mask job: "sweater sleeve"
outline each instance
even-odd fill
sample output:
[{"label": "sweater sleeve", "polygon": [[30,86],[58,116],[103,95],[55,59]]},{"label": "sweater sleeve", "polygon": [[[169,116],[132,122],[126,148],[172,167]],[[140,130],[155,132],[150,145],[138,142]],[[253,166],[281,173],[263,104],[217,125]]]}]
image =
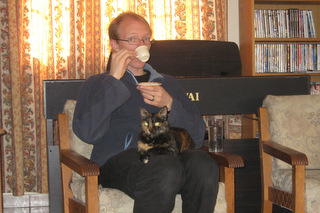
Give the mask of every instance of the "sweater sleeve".
[{"label": "sweater sleeve", "polygon": [[108,130],[110,125],[111,116],[112,112],[116,110],[120,106],[125,103],[125,101],[129,99],[130,93],[126,86],[120,81],[109,75],[105,74],[100,74],[102,75],[93,76],[83,83],[80,90],[74,114],[73,125],[73,129],[76,135],[82,140],[88,143],[93,144],[99,143]]}]

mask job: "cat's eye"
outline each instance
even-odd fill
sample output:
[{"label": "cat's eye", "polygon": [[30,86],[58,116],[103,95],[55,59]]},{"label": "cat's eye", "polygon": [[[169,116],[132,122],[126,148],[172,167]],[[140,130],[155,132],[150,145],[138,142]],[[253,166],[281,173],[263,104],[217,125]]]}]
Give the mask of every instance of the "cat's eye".
[{"label": "cat's eye", "polygon": [[143,124],[144,126],[148,126],[148,122],[144,121]]},{"label": "cat's eye", "polygon": [[155,125],[156,127],[160,126],[160,122],[156,122]]}]

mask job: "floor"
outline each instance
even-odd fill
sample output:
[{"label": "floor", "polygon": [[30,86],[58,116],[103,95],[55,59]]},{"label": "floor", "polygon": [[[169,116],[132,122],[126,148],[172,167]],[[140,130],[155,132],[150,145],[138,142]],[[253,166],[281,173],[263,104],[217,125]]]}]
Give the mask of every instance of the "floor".
[{"label": "floor", "polygon": [[48,194],[28,193],[22,196],[14,196],[11,194],[4,193],[6,194],[3,194],[3,213],[48,213],[49,211],[49,203]]}]

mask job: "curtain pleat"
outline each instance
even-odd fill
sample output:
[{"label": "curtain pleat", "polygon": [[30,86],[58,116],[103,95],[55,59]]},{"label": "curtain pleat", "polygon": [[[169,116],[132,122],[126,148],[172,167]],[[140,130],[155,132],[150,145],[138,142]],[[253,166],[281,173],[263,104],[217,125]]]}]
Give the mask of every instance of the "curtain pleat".
[{"label": "curtain pleat", "polygon": [[4,97],[5,101],[9,101],[6,104],[6,108],[5,112],[7,116],[5,122],[4,128],[7,129],[10,135],[5,136],[4,144],[5,154],[4,161],[4,166],[9,168],[10,174],[4,173],[3,178],[11,189],[14,195],[22,195],[24,190],[23,160],[24,149],[23,138],[23,122],[22,118],[23,110],[22,108],[23,104],[21,99],[22,95],[22,91],[21,90],[23,85],[22,76],[23,59],[22,54],[23,50],[22,45],[23,41],[21,32],[22,20],[21,16],[23,16],[22,5],[18,5],[19,1],[10,1],[8,4],[8,20],[9,38],[8,42],[9,46],[9,72],[3,73],[8,76],[7,80],[9,81],[6,88],[1,88],[5,90]]},{"label": "curtain pleat", "polygon": [[1,36],[0,69],[0,104],[0,126],[5,128],[7,132],[1,145],[3,175],[2,180],[4,192],[22,195],[26,192],[48,193],[47,161],[46,124],[43,113],[43,80],[62,79],[85,79],[92,75],[104,72],[106,67],[110,51],[107,28],[111,20],[123,11],[133,11],[143,16],[149,22],[156,40],[188,39],[209,40],[227,40],[226,11],[227,0],[87,0],[10,0],[8,1],[0,1],[0,30]]}]

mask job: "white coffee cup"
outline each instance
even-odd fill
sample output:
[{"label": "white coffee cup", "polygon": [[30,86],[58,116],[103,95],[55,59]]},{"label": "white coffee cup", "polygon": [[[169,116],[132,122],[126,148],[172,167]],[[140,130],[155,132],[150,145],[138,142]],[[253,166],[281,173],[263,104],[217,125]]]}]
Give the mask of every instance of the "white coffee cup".
[{"label": "white coffee cup", "polygon": [[150,54],[147,46],[139,46],[135,51],[137,52],[137,56],[136,56],[140,61],[145,62],[149,60]]}]

